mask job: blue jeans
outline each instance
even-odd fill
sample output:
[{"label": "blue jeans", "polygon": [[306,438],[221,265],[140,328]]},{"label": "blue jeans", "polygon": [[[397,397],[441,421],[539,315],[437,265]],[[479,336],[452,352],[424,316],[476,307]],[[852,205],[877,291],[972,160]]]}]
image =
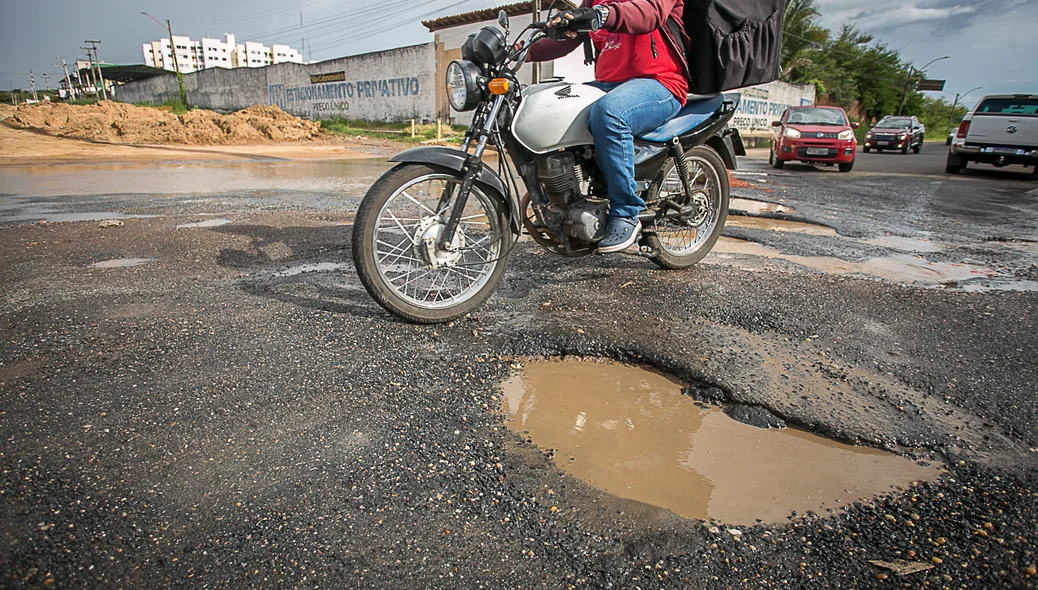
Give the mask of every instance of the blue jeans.
[{"label": "blue jeans", "polygon": [[633,218],[645,208],[645,202],[637,195],[634,174],[634,136],[652,131],[672,118],[681,109],[680,102],[657,80],[636,78],[622,83],[593,82],[589,84],[608,93],[591,106],[589,128],[594,140],[597,162],[607,184],[610,205],[609,217]]}]

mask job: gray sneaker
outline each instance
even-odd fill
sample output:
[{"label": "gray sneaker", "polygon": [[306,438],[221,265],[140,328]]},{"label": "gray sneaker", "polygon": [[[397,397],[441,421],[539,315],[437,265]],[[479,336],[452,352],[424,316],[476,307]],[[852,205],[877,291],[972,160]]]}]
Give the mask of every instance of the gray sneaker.
[{"label": "gray sneaker", "polygon": [[608,253],[621,251],[629,247],[635,243],[641,230],[641,224],[638,219],[622,218],[610,218],[607,227],[604,239],[597,245],[597,251],[601,253]]}]

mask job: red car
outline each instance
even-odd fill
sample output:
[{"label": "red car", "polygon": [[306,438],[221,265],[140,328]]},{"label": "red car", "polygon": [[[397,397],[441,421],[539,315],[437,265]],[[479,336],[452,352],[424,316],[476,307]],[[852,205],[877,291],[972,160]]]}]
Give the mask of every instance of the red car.
[{"label": "red car", "polygon": [[857,146],[854,130],[860,123],[850,123],[843,108],[834,107],[804,106],[787,108],[781,119],[771,124],[778,129],[770,144],[769,163],[775,168],[782,168],[786,161],[796,161],[812,164],[838,165],[840,172],[850,172],[853,168]]}]

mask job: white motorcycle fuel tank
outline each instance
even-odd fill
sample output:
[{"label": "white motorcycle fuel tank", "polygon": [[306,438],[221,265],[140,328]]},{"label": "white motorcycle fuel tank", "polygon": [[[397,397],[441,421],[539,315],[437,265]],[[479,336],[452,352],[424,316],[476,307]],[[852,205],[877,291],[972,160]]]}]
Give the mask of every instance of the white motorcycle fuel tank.
[{"label": "white motorcycle fuel tank", "polygon": [[569,83],[559,81],[529,86],[522,91],[522,101],[512,123],[513,134],[521,144],[533,153],[541,154],[569,147],[594,144],[588,127],[589,115],[592,105],[606,93],[590,85]]}]

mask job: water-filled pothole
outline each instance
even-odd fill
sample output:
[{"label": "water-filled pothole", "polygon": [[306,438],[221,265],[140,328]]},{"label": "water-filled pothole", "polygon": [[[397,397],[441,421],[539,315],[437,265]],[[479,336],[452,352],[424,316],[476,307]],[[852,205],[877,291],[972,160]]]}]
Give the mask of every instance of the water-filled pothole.
[{"label": "water-filled pothole", "polygon": [[798,214],[795,210],[784,205],[751,199],[731,197],[729,206],[731,211],[739,211],[751,214],[757,215],[781,213],[782,214]]},{"label": "water-filled pothole", "polygon": [[641,368],[602,361],[567,360],[528,362],[504,384],[504,405],[510,428],[525,435],[542,449],[554,449],[553,459],[558,466],[575,477],[613,495],[662,507],[686,518],[713,519],[734,525],[783,522],[794,511],[801,514],[833,510],[859,499],[875,497],[896,487],[936,478],[940,470],[879,450],[842,444],[798,429],[761,429],[735,421],[717,407],[706,407],[681,393],[682,384],[671,377]]},{"label": "water-filled pothole", "polygon": [[183,229],[208,228],[217,227],[233,223],[232,220],[224,218],[215,218],[193,223],[185,223],[176,225],[175,229]]},{"label": "water-filled pothole", "polygon": [[155,258],[127,258],[123,259],[115,259],[97,262],[90,265],[91,267],[98,268],[123,268],[143,265],[155,261]]}]

